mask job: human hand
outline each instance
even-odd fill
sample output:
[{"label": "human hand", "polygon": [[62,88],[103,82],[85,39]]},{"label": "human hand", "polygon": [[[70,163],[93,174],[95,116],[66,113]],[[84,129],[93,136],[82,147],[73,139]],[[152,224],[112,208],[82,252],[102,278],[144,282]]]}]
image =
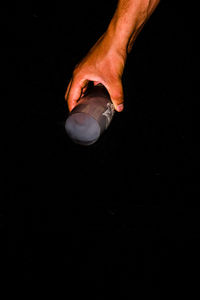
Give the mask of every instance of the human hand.
[{"label": "human hand", "polygon": [[121,112],[123,109],[124,98],[122,82],[122,77],[126,61],[127,56],[126,52],[120,49],[113,37],[109,32],[105,32],[98,40],[94,45],[89,51],[87,55],[76,65],[71,79],[66,90],[65,99],[68,103],[68,107],[70,112],[78,103],[79,99],[83,97],[87,89],[89,81],[91,81],[96,85],[99,83],[103,84],[107,90],[114,105],[116,111]]}]

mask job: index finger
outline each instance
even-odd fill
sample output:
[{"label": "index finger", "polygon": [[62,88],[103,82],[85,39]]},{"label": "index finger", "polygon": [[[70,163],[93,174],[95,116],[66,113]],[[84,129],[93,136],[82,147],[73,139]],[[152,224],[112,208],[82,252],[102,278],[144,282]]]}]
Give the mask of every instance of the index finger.
[{"label": "index finger", "polygon": [[65,95],[65,101],[67,101],[69,93],[71,87],[72,81],[72,79],[71,79],[67,87],[67,89]]}]

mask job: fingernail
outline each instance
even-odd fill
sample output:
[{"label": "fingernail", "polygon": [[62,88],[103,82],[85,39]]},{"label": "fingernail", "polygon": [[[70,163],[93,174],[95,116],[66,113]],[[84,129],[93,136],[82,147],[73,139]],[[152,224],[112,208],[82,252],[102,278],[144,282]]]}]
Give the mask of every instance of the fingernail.
[{"label": "fingernail", "polygon": [[123,110],[124,106],[123,104],[119,104],[117,107],[117,111],[120,112]]}]

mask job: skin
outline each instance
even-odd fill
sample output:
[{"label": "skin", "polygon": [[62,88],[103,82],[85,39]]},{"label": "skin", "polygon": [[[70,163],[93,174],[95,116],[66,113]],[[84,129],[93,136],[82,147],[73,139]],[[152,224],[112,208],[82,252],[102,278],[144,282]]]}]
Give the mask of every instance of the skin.
[{"label": "skin", "polygon": [[135,40],[145,24],[157,6],[160,1],[158,0],[119,0],[115,13],[105,33],[100,37],[87,54],[75,67],[70,81],[66,90],[65,99],[67,101],[69,110],[70,111],[76,106],[80,98],[83,97],[89,82],[92,81],[94,85],[101,83],[105,86],[109,93],[116,111],[121,112],[124,107],[124,98],[122,82],[122,77],[128,54],[131,52]]}]

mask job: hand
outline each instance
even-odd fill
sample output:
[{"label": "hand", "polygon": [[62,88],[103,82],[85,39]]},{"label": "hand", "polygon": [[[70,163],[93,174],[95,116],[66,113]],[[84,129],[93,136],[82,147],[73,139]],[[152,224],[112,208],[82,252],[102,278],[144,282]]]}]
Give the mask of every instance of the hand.
[{"label": "hand", "polygon": [[119,43],[116,43],[113,36],[106,31],[98,40],[85,57],[76,66],[73,72],[73,75],[68,85],[67,90],[65,95],[65,99],[68,103],[69,111],[71,111],[77,104],[79,99],[83,96],[87,89],[88,84],[91,80],[96,86],[98,83],[102,83],[106,88],[110,95],[111,101],[113,102],[115,109],[119,112],[123,110],[123,106],[124,98],[123,92],[122,81],[121,81],[127,56],[126,52],[119,49]]}]

